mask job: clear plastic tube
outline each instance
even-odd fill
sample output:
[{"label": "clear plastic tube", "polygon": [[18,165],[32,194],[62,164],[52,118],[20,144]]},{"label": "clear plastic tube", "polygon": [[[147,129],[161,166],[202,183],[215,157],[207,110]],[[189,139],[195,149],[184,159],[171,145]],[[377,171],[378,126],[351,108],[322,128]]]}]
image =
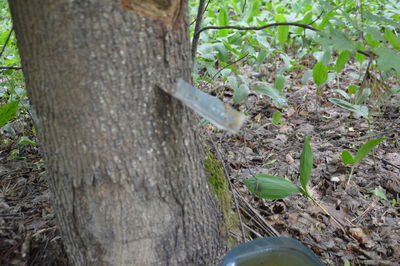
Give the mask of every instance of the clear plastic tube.
[{"label": "clear plastic tube", "polygon": [[215,97],[205,93],[183,80],[180,77],[177,81],[177,87],[175,91],[169,94],[180,100],[187,106],[192,109],[219,128],[227,131],[231,133],[238,133],[240,128],[244,122],[246,118],[244,114],[234,109],[229,105],[221,101]]}]

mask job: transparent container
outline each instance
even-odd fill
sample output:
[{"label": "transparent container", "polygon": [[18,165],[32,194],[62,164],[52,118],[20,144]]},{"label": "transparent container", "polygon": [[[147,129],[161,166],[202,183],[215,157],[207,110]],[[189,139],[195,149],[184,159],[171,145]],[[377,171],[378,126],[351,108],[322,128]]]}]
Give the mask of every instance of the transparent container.
[{"label": "transparent container", "polygon": [[317,258],[311,250],[300,242],[294,239],[285,237],[269,237],[267,238],[259,238],[249,242],[240,245],[230,250],[226,256],[225,256],[221,266],[323,266],[322,262]]}]

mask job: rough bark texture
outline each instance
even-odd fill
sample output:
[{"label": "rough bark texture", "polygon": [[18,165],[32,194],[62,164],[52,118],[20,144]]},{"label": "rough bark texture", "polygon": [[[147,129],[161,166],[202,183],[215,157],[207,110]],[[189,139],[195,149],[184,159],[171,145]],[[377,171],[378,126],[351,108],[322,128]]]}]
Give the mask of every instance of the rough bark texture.
[{"label": "rough bark texture", "polygon": [[202,164],[204,157],[201,144],[194,132],[194,126],[197,122],[192,113],[160,89],[175,86],[175,81],[178,76],[190,81],[191,57],[186,21],[176,30],[169,29],[161,22],[146,18],[121,8],[118,1],[102,0],[44,0],[36,1],[12,0],[10,4],[30,100],[37,117],[36,122],[40,133],[50,186],[54,194],[54,202],[61,232],[72,263],[76,265],[214,265],[225,251],[225,242],[220,236],[221,218],[213,197],[209,191]]}]

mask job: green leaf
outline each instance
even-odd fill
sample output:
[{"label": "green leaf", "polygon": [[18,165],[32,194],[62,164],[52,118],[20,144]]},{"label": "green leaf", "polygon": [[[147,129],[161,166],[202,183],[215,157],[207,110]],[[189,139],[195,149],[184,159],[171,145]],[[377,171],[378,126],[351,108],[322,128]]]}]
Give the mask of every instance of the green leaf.
[{"label": "green leaf", "polygon": [[344,32],[337,30],[330,29],[329,31],[325,32],[319,32],[320,38],[321,36],[320,41],[323,46],[324,47],[328,47],[332,46],[334,50],[338,51],[341,50],[347,50],[352,51],[355,49],[355,45]]},{"label": "green leaf", "polygon": [[279,76],[277,77],[276,78],[274,84],[274,88],[280,91],[281,92],[283,91],[285,84],[285,82],[286,80],[284,76]]},{"label": "green leaf", "polygon": [[377,48],[373,50],[375,53],[379,55],[379,57],[377,61],[378,68],[383,71],[388,71],[392,69],[394,69],[397,73],[398,78],[400,79],[400,54],[395,52],[394,50],[384,47],[382,48]]},{"label": "green leaf", "polygon": [[372,190],[369,192],[379,197],[384,200],[388,201],[388,199],[384,192],[378,189],[373,189],[375,190]]},{"label": "green leaf", "polygon": [[272,87],[262,86],[254,89],[253,90],[269,97],[273,100],[273,104],[277,107],[279,108],[283,108],[286,105],[287,101],[285,97],[281,94],[281,92],[274,88]]},{"label": "green leaf", "polygon": [[268,54],[268,51],[266,49],[262,49],[258,54],[258,55],[256,59],[256,67],[258,68],[264,61]]},{"label": "green leaf", "polygon": [[380,43],[379,41],[374,39],[373,35],[371,33],[367,33],[365,36],[366,41],[368,45],[369,45],[371,49],[378,47]]},{"label": "green leaf", "polygon": [[37,144],[37,143],[31,140],[27,137],[25,136],[21,136],[18,141],[17,144],[20,145],[32,145],[36,146]]},{"label": "green leaf", "polygon": [[336,92],[342,96],[344,98],[348,100],[350,100],[351,97],[344,91],[340,89],[335,89],[334,92]]},{"label": "green leaf", "polygon": [[318,63],[314,65],[313,72],[313,78],[315,83],[319,86],[326,82],[328,79],[328,69],[323,62],[318,62]]},{"label": "green leaf", "polygon": [[235,90],[233,96],[233,100],[234,104],[238,104],[242,102],[242,101],[246,99],[249,94],[250,91],[248,85],[246,84],[241,84],[238,89]]},{"label": "green leaf", "polygon": [[0,127],[2,127],[7,124],[10,120],[14,118],[18,109],[18,107],[19,101],[15,101],[2,105],[0,108]]},{"label": "green leaf", "polygon": [[344,149],[341,153],[341,159],[343,163],[343,164],[347,165],[349,164],[353,164],[355,162],[354,159],[349,151],[345,150]]},{"label": "green leaf", "polygon": [[[218,22],[220,26],[227,26],[229,22],[229,17],[227,8],[221,8],[219,12],[218,18]],[[229,30],[225,29],[221,30],[219,30],[219,36],[222,37],[227,36]]]},{"label": "green leaf", "polygon": [[339,106],[345,109],[358,114],[368,120],[369,118],[368,119],[369,114],[368,109],[366,106],[356,105],[350,103],[346,101],[336,98],[328,98],[328,100],[334,104]]},{"label": "green leaf", "polygon": [[359,87],[354,85],[350,85],[347,89],[347,90],[350,96],[351,95],[352,95],[359,90]]},{"label": "green leaf", "polygon": [[387,138],[378,138],[380,139],[371,140],[363,144],[360,148],[356,154],[354,158],[354,162],[357,163],[361,161],[372,149],[386,139]]},{"label": "green leaf", "polygon": [[[278,26],[277,29],[278,38],[279,44],[281,45],[282,49],[288,38],[289,32],[289,26]],[[275,18],[277,22],[286,22],[286,19],[284,15],[282,14],[277,14]]]},{"label": "green leaf", "polygon": [[278,35],[279,45],[280,43],[281,47],[284,47],[284,45],[286,42],[288,38],[289,32],[289,26],[278,26]]},{"label": "green leaf", "polygon": [[313,161],[313,156],[312,149],[310,143],[310,136],[306,136],[304,142],[303,149],[300,158],[300,181],[302,188],[303,186],[304,191],[308,191],[307,186],[311,176]]},{"label": "green leaf", "polygon": [[341,51],[338,57],[336,62],[335,69],[338,73],[339,72],[343,69],[345,65],[348,61],[349,58],[351,54],[351,52],[347,50],[343,50],[345,51]]},{"label": "green leaf", "polygon": [[234,91],[238,89],[239,85],[238,84],[237,78],[234,76],[229,76],[227,79],[231,87]]},{"label": "green leaf", "polygon": [[276,125],[280,125],[282,123],[281,120],[281,113],[280,111],[276,111],[273,115],[272,119],[274,124]]},{"label": "green leaf", "polygon": [[386,39],[395,49],[400,50],[400,43],[396,36],[389,28],[385,28],[385,31],[384,36]]},{"label": "green leaf", "polygon": [[309,81],[313,74],[313,71],[312,70],[309,70],[305,71],[305,72],[302,78],[301,79],[301,83],[304,85],[306,85]]},{"label": "green leaf", "polygon": [[229,18],[228,11],[226,8],[221,8],[219,12],[218,18],[218,22],[220,26],[227,26],[229,22]]},{"label": "green leaf", "polygon": [[291,182],[285,179],[280,177],[263,174],[259,174],[254,177],[245,180],[244,183],[250,192],[260,197],[268,199],[280,199],[297,194],[301,193],[300,189],[295,185]]}]

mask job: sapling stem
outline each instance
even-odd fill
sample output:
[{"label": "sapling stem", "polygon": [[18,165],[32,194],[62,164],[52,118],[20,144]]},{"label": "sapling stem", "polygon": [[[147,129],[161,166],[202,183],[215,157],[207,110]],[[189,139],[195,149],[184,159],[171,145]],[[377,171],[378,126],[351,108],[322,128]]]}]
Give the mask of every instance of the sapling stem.
[{"label": "sapling stem", "polygon": [[310,199],[311,199],[311,201],[317,205],[326,215],[329,215],[327,216],[333,219],[333,220],[343,231],[344,233],[344,229],[343,227],[337,219],[328,212],[328,210],[312,197],[310,196],[307,197]]},{"label": "sapling stem", "polygon": [[348,180],[346,184],[346,186],[349,185],[350,181],[354,171],[355,167],[355,166],[354,164],[351,168],[351,169]]}]

